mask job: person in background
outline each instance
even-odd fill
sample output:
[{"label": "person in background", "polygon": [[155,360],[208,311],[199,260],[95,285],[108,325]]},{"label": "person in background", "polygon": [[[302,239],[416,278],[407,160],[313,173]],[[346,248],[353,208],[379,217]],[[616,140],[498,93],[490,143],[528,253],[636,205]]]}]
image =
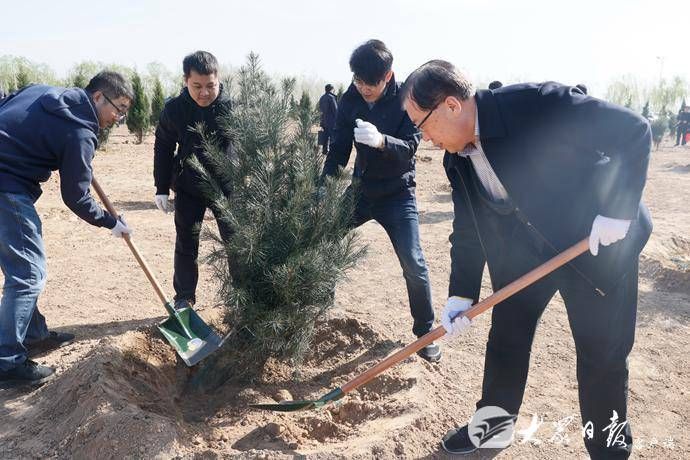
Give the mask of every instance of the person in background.
[{"label": "person in background", "polygon": [[333,136],[335,125],[337,110],[337,103],[336,96],[333,92],[333,87],[330,83],[325,86],[325,93],[320,97],[318,106],[320,113],[320,125],[321,129],[319,142],[322,146],[322,153],[327,156],[330,140]]}]

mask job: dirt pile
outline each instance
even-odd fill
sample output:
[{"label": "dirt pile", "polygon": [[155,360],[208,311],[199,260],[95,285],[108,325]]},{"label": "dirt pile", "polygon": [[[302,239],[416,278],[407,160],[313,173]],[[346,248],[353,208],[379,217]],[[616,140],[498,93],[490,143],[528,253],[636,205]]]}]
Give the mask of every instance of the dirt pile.
[{"label": "dirt pile", "polygon": [[50,452],[59,452],[66,457],[96,458],[104,455],[114,457],[143,456],[172,451],[180,432],[179,413],[176,401],[176,358],[159,340],[141,332],[132,332],[113,339],[105,339],[78,364],[31,394],[7,416],[22,421],[6,439],[14,455],[22,457],[44,456]]},{"label": "dirt pile", "polygon": [[418,407],[412,390],[419,384],[417,376],[408,376],[405,366],[397,368],[322,410],[285,414],[258,411],[247,408],[250,403],[319,397],[333,387],[340,385],[384,356],[398,344],[384,340],[357,320],[336,318],[324,323],[315,337],[314,347],[301,369],[302,382],[294,382],[294,369],[284,363],[268,362],[255,383],[231,382],[209,393],[197,393],[186,384],[193,373],[178,360],[172,350],[150,329],[104,340],[78,364],[28,396],[7,415],[17,420],[15,431],[4,436],[12,456],[44,456],[54,451],[65,457],[110,457],[115,458],[161,456],[210,450],[244,451],[311,450],[323,452],[325,444],[342,443],[353,437],[372,437],[384,425],[394,429],[409,423],[410,414]]}]

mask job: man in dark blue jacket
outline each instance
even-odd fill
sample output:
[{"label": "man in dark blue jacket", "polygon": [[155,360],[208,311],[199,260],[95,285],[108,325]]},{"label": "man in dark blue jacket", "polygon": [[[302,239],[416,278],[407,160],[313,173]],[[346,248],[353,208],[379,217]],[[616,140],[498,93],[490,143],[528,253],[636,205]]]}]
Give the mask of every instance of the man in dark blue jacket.
[{"label": "man in dark blue jacket", "polygon": [[[478,300],[484,264],[488,266],[494,292],[587,236],[591,251],[494,307],[486,352],[482,397],[477,403],[478,410],[499,408],[509,416],[517,416],[522,402],[528,371],[531,345],[540,316],[557,289],[564,300],[576,349],[580,407],[586,447],[592,459],[628,458],[632,447],[632,437],[627,417],[627,357],[634,342],[639,254],[651,234],[651,219],[641,200],[651,148],[651,132],[646,120],[627,109],[587,96],[580,89],[552,82],[514,85],[494,90],[475,90],[467,78],[448,62],[438,60],[427,63],[412,73],[405,85],[405,108],[426,138],[447,151],[443,162],[452,187],[455,216],[453,224],[449,299],[441,319],[449,335],[457,335],[471,324],[462,313]],[[443,440],[443,448],[454,454],[470,453],[480,445],[466,425],[450,431]]]},{"label": "man in dark blue jacket", "polygon": [[[230,139],[219,128],[218,119],[231,110],[230,100],[218,78],[218,62],[212,54],[205,51],[197,51],[183,58],[183,69],[185,86],[180,94],[166,103],[159,120],[155,135],[154,156],[155,203],[160,210],[166,213],[170,211],[168,199],[171,188],[175,193],[175,220],[176,235],[173,284],[175,291],[175,306],[179,309],[193,306],[196,300],[196,289],[198,281],[198,256],[201,225],[209,203],[201,188],[202,178],[185,162],[194,154],[207,169],[212,169],[212,164],[204,154],[199,134],[192,130],[198,123],[202,123],[209,134],[213,133],[226,151],[231,152]],[[229,237],[231,230],[222,220],[216,219],[222,239]]]},{"label": "man in dark blue jacket", "polygon": [[46,262],[41,223],[34,204],[41,194],[40,183],[47,181],[53,171],[58,170],[60,174],[60,188],[63,201],[80,218],[95,226],[108,228],[118,237],[131,232],[124,221],[119,221],[102,209],[92,198],[89,191],[92,178],[92,164],[99,129],[111,126],[125,115],[133,99],[132,87],[122,76],[114,72],[101,72],[93,78],[85,89],[73,88],[68,89],[39,85],[28,86],[0,102],[0,263],[5,281],[0,307],[0,387],[43,383],[55,373],[52,368],[40,365],[26,358],[68,343],[75,337],[71,334],[49,331],[44,318],[38,310],[37,301],[46,281]]},{"label": "man in dark blue jacket", "polygon": [[333,91],[333,87],[330,83],[325,86],[325,93],[320,97],[318,105],[320,113],[320,125],[321,129],[319,141],[323,147],[322,151],[324,155],[328,155],[328,149],[330,141],[333,135],[333,131],[335,126],[337,110],[337,99]]},{"label": "man in dark blue jacket", "polygon": [[[343,95],[338,110],[334,134],[322,174],[331,176],[348,163],[353,143],[357,151],[352,182],[359,181],[357,202],[352,225],[356,227],[372,219],[380,223],[388,233],[402,268],[407,287],[410,309],[414,321],[412,330],[415,335],[422,336],[430,330],[434,320],[428,271],[419,239],[419,227],[415,193],[415,154],[420,138],[418,131],[401,106],[400,86],[395,80],[392,69],[393,56],[382,41],[370,40],[354,50],[350,59],[350,67],[353,73],[353,82]],[[430,361],[438,361],[441,356],[439,345],[433,344],[420,351],[420,356]]]}]

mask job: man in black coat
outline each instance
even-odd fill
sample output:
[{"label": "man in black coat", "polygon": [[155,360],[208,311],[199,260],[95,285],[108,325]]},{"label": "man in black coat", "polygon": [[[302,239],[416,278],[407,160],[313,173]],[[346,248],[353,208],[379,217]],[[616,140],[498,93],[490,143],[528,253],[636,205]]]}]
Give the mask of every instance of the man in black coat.
[{"label": "man in black coat", "polygon": [[[155,203],[160,210],[166,213],[170,212],[169,194],[171,189],[176,192],[174,205],[176,236],[173,283],[175,291],[175,307],[180,309],[192,306],[196,300],[195,294],[198,281],[198,256],[201,225],[209,203],[200,186],[201,178],[185,161],[194,154],[206,168],[213,169],[201,146],[201,137],[190,129],[200,123],[221,142],[222,147],[229,152],[231,148],[230,141],[219,128],[217,119],[230,111],[230,101],[224,92],[218,77],[218,62],[212,54],[204,51],[198,51],[185,57],[183,63],[185,86],[180,95],[166,102],[155,133],[154,155]],[[226,240],[232,231],[216,216],[219,231],[222,238]]]},{"label": "man in black coat", "polygon": [[681,145],[686,145],[686,134],[690,129],[690,106],[683,105],[679,111],[677,119],[676,130],[676,141],[675,146]]},{"label": "man in black coat", "polygon": [[320,97],[318,106],[320,111],[320,126],[322,129],[320,135],[319,142],[323,147],[322,151],[324,155],[328,155],[328,150],[330,139],[332,138],[336,120],[337,108],[337,99],[333,91],[333,87],[330,83],[325,86],[325,93]]},{"label": "man in black coat", "polygon": [[[450,296],[441,321],[451,337],[471,325],[462,313],[478,300],[484,263],[488,265],[494,291],[501,288],[583,238],[588,237],[591,251],[494,307],[487,346],[482,394],[476,409],[495,405],[516,418],[522,401],[529,365],[530,349],[539,318],[554,293],[559,290],[564,300],[577,352],[577,371],[581,416],[586,429],[585,444],[592,458],[628,458],[633,444],[627,417],[627,357],[634,342],[639,254],[651,232],[651,219],[641,200],[649,160],[651,135],[647,121],[627,109],[587,96],[579,90],[553,82],[514,85],[491,91],[474,90],[471,83],[449,62],[437,60],[421,66],[406,81],[405,109],[427,139],[446,150],[444,165],[451,184],[455,215],[452,234]],[[478,447],[465,426],[450,431],[443,440],[443,448],[452,453],[469,453]],[[610,437],[612,419],[621,430]]]},{"label": "man in black coat", "polygon": [[[393,56],[382,41],[370,40],[354,50],[350,59],[350,67],[353,73],[353,82],[342,96],[338,110],[334,134],[324,166],[323,176],[332,176],[347,165],[354,142],[357,153],[352,180],[360,183],[352,226],[356,227],[372,219],[380,223],[388,234],[402,268],[407,287],[410,308],[413,319],[413,333],[419,337],[430,330],[434,320],[428,271],[419,239],[419,227],[415,193],[415,154],[419,141],[419,133],[401,106],[400,85],[396,83],[392,69]],[[439,345],[433,344],[420,351],[420,356],[430,361],[438,361],[441,356]]]}]

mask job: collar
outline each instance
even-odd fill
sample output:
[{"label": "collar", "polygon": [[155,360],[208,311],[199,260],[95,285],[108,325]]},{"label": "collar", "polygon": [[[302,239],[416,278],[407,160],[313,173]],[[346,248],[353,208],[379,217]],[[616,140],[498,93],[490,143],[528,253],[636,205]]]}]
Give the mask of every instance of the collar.
[{"label": "collar", "polygon": [[477,116],[475,128],[475,134],[479,136],[479,126],[482,125],[481,140],[495,138],[506,137],[506,132],[505,125],[500,114],[495,94],[489,90],[478,90],[475,95],[477,110]]}]

